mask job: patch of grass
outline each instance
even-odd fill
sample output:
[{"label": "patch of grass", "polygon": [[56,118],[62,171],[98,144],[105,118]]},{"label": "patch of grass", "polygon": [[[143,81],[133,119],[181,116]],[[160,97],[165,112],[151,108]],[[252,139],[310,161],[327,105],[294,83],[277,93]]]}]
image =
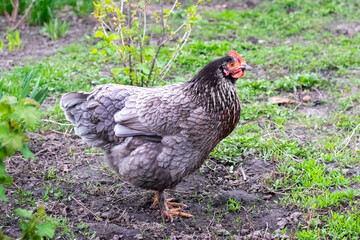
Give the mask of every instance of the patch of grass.
[{"label": "patch of grass", "polygon": [[71,23],[66,22],[66,21],[61,23],[59,19],[55,18],[54,20],[50,20],[49,23],[44,23],[44,28],[41,30],[40,31],[41,34],[48,33],[52,41],[59,39],[57,38],[65,37],[67,31]]}]

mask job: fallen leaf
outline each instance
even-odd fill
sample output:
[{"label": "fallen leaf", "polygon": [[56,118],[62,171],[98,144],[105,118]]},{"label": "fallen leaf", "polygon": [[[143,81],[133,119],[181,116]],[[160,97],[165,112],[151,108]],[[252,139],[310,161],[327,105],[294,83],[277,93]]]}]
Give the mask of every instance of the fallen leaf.
[{"label": "fallen leaf", "polygon": [[309,102],[312,100],[311,96],[307,95],[306,95],[302,98],[302,102],[308,103]]},{"label": "fallen leaf", "polygon": [[271,99],[271,103],[274,104],[284,104],[295,103],[295,101],[291,99],[283,98],[277,96],[273,96]]},{"label": "fallen leaf", "polygon": [[271,193],[270,195],[263,196],[264,201],[265,200],[268,200],[272,198],[272,197]]},{"label": "fallen leaf", "polygon": [[226,2],[225,4],[220,5],[216,5],[215,7],[221,9],[228,7],[227,6]]}]

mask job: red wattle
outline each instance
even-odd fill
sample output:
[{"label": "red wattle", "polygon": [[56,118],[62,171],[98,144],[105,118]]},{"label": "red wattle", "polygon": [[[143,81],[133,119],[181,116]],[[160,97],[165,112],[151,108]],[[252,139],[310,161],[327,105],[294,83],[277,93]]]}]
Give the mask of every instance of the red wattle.
[{"label": "red wattle", "polygon": [[233,76],[231,77],[236,78],[240,78],[244,75],[244,71],[240,71],[231,75]]}]

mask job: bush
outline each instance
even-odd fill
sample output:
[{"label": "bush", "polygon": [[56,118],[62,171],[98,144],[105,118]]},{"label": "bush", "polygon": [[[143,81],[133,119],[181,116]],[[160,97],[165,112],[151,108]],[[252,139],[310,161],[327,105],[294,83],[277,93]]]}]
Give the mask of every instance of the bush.
[{"label": "bush", "polygon": [[[144,86],[153,85],[155,81],[164,79],[172,65],[189,38],[192,28],[199,17],[197,13],[198,6],[203,0],[198,0],[196,4],[190,6],[184,9],[180,8],[180,3],[176,1],[174,5],[169,9],[164,9],[164,2],[160,0],[160,8],[159,12],[153,13],[155,23],[148,23],[151,19],[146,0],[136,3],[124,2],[119,2],[108,0],[102,0],[94,2],[95,8],[94,17],[99,21],[100,27],[94,36],[102,39],[92,53],[102,55],[106,64],[110,59],[114,59],[120,62],[121,67],[110,69],[116,83],[129,83],[132,85]],[[175,46],[170,50],[170,40],[175,40]],[[153,34],[158,39],[149,39]],[[153,33],[147,34],[151,29]],[[154,40],[159,43],[154,44]],[[161,49],[165,49],[162,53]]]}]

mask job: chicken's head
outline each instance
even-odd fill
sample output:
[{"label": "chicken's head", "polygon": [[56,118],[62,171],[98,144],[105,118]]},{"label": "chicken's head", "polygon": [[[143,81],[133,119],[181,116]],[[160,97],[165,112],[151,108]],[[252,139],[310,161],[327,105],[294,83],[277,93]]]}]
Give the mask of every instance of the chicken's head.
[{"label": "chicken's head", "polygon": [[250,70],[252,69],[246,62],[236,51],[232,50],[229,53],[230,58],[231,56],[231,60],[226,63],[223,67],[224,72],[227,77],[230,74],[234,79],[241,78],[244,74],[245,70],[251,71]]}]

